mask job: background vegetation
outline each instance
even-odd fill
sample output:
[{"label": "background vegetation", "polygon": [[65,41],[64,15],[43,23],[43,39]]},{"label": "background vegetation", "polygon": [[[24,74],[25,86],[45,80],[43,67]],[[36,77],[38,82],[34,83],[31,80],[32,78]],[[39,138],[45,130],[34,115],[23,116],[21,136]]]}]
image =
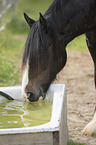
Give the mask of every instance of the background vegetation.
[{"label": "background vegetation", "polygon": [[[21,67],[22,57],[24,49],[26,38],[28,34],[29,30],[29,26],[26,23],[23,17],[23,13],[25,12],[31,17],[35,20],[37,20],[39,17],[39,13],[40,11],[43,15],[45,11],[46,11],[50,4],[51,4],[52,0],[18,0],[18,2],[15,10],[11,10],[10,12],[12,16],[13,17],[6,17],[11,21],[6,25],[6,29],[4,31],[0,32],[0,86],[7,86],[20,85],[21,83]],[[73,51],[86,51],[87,49],[85,41],[85,36],[80,36],[70,43],[67,47],[68,50]],[[82,144],[74,143],[73,141],[69,141],[68,145],[84,145]]]}]

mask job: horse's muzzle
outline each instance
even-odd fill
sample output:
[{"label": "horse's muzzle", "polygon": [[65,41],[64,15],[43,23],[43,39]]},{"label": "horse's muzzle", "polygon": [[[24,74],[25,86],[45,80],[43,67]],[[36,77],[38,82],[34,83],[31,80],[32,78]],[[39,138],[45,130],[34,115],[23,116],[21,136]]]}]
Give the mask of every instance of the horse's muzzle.
[{"label": "horse's muzzle", "polygon": [[31,102],[40,101],[44,99],[44,97],[42,96],[37,96],[33,94],[35,93],[31,92],[27,92],[27,100],[29,100]]}]

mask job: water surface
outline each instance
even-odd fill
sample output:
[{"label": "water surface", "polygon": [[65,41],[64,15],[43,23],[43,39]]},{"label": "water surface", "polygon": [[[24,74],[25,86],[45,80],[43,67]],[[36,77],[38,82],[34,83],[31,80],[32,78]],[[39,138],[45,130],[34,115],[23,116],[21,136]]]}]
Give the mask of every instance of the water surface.
[{"label": "water surface", "polygon": [[33,103],[31,103],[20,101],[11,101],[7,100],[9,101],[4,101],[0,102],[0,129],[11,128],[13,128],[28,127],[40,125],[48,122],[49,121],[50,121],[51,116],[52,102],[45,100]]}]

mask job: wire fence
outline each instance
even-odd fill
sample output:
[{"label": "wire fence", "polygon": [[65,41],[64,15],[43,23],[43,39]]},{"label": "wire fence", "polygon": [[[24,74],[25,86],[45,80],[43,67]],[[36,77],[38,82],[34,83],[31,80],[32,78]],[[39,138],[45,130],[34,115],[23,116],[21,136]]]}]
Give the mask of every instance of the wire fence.
[{"label": "wire fence", "polygon": [[14,12],[16,8],[16,0],[0,0],[0,31],[4,29],[7,22],[8,23],[10,20],[10,19]]}]

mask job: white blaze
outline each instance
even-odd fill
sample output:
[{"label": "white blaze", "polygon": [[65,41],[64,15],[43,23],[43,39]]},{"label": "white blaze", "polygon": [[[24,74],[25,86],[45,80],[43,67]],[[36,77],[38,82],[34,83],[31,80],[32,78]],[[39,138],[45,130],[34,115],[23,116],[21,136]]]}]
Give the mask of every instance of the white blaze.
[{"label": "white blaze", "polygon": [[22,96],[27,98],[27,96],[25,90],[25,89],[27,85],[29,80],[28,77],[28,68],[29,70],[28,64],[28,60],[27,63],[25,66],[23,74],[22,83]]}]

